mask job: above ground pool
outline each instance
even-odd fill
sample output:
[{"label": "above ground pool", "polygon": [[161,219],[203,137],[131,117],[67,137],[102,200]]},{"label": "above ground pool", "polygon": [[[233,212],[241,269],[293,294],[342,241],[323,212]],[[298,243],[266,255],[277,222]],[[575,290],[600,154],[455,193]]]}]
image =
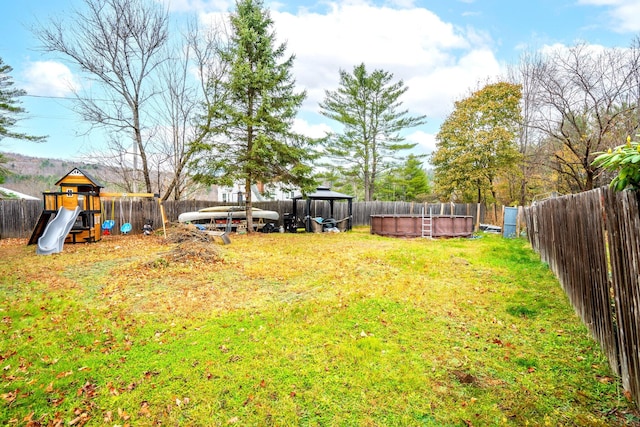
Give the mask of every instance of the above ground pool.
[{"label": "above ground pool", "polygon": [[468,237],[472,235],[474,227],[474,223],[473,216],[440,216],[424,217],[424,225],[422,215],[386,215],[371,215],[371,233],[383,236],[402,237]]}]

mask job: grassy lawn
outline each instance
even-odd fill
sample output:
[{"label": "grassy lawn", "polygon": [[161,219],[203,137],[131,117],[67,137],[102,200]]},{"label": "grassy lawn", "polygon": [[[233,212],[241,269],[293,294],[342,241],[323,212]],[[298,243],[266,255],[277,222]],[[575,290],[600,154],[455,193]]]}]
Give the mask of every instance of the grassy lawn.
[{"label": "grassy lawn", "polygon": [[173,246],[154,236],[109,236],[97,244],[65,245],[64,253],[40,257],[22,241],[0,240],[0,311],[1,425],[128,425],[351,426],[638,425],[638,414],[627,401],[604,356],[575,315],[557,281],[522,239],[505,240],[497,236],[453,240],[397,239],[370,235],[367,228],[344,234],[271,234],[233,235],[231,246],[214,245],[219,259],[202,261],[197,250],[179,262],[168,256]]}]

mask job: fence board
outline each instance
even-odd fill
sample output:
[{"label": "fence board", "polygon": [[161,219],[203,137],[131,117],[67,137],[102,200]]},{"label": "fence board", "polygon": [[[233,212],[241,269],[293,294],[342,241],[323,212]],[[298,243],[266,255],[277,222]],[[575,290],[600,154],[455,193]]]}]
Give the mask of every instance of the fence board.
[{"label": "fence board", "polygon": [[0,238],[24,238],[30,235],[38,220],[43,208],[43,202],[35,200],[24,200],[0,200]]},{"label": "fence board", "polygon": [[[356,226],[370,225],[371,215],[381,214],[420,215],[424,210],[427,214],[430,210],[435,215],[466,215],[474,217],[474,225],[477,221],[477,204],[465,204],[435,203],[389,202],[374,201],[370,202],[354,202],[352,224]],[[132,233],[140,233],[146,220],[152,220],[155,228],[161,227],[162,221],[158,202],[150,199],[135,199],[117,198],[113,200],[102,200],[102,220],[113,219],[117,225],[113,228],[114,233],[118,233],[121,225],[126,222],[132,224]],[[2,200],[0,204],[0,238],[24,238],[29,237],[42,211],[42,201]],[[230,205],[226,203],[197,200],[181,200],[163,202],[166,217],[169,222],[176,222],[180,213],[198,210],[209,206]],[[293,200],[288,200],[275,201],[253,202],[254,206],[263,209],[277,211],[280,215],[280,225],[285,213],[293,212]],[[330,217],[330,206],[328,201],[314,201],[311,206],[311,216]],[[346,218],[348,214],[348,204],[344,201],[335,201],[334,206],[334,216],[338,219]],[[305,215],[306,200],[297,200],[297,211],[299,216]],[[486,209],[481,205],[480,214],[480,222],[484,222]]]},{"label": "fence board", "polygon": [[531,245],[557,277],[577,313],[607,356],[613,371],[621,377],[623,386],[637,403],[640,398],[640,330],[640,210],[638,204],[639,193],[629,191],[617,193],[608,188],[601,188],[589,192],[546,200],[525,209],[524,216]]},{"label": "fence board", "polygon": [[640,396],[640,356],[638,346],[640,342],[639,338],[640,306],[638,267],[640,260],[640,212],[638,208],[638,193],[634,192],[615,193],[608,189],[604,195],[606,206],[605,215],[609,231],[609,241],[611,260],[612,284],[617,315],[616,319],[619,332],[618,337],[621,359],[621,374],[624,388],[630,391],[637,403]]}]

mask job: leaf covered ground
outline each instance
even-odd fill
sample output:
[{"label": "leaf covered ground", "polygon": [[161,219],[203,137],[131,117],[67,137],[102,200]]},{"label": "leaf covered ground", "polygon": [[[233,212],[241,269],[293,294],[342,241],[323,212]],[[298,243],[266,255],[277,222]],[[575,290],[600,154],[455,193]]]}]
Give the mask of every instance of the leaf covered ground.
[{"label": "leaf covered ground", "polygon": [[638,414],[610,370],[604,356],[575,315],[556,280],[522,239],[505,240],[497,236],[447,240],[395,239],[370,235],[365,228],[348,233],[232,235],[232,244],[184,239],[167,241],[160,236],[109,236],[94,244],[66,245],[60,255],[40,256],[22,240],[0,240],[0,423],[9,426],[106,425],[442,426],[545,425],[589,426],[638,425]]}]

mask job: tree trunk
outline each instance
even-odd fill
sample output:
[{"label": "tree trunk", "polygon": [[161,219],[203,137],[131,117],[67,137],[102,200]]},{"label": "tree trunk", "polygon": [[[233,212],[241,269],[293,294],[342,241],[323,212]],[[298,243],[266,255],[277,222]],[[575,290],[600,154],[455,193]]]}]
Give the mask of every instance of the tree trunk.
[{"label": "tree trunk", "polygon": [[247,233],[252,233],[253,231],[252,205],[252,200],[251,181],[247,178],[245,181],[245,191],[246,215],[247,229]]},{"label": "tree trunk", "polygon": [[[146,192],[151,193],[153,192],[150,178],[150,174],[148,166],[148,162],[144,146],[142,142],[141,128],[140,123],[139,116],[139,112],[136,106],[133,106],[134,112],[133,110],[134,132],[135,143],[138,148],[138,153],[140,157],[142,165],[142,171],[146,189]],[[136,160],[134,159],[134,165]]]}]

